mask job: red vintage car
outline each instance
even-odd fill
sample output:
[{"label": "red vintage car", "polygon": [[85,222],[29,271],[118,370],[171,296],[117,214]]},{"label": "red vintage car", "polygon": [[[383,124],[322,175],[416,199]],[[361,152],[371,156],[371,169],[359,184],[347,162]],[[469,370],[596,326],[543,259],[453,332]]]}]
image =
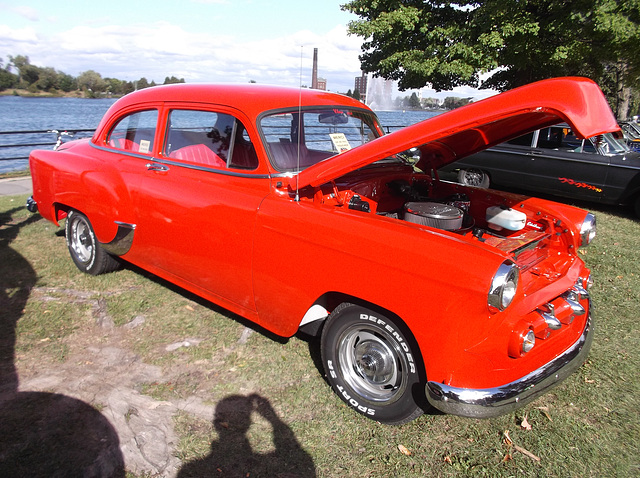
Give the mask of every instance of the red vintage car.
[{"label": "red vintage car", "polygon": [[226,308],[283,337],[302,331],[321,334],[321,353],[327,380],[335,391],[351,408],[382,423],[399,424],[419,416],[430,404],[443,412],[472,417],[492,417],[522,406],[564,379],[584,362],[592,339],[589,292],[591,276],[577,252],[595,236],[595,217],[583,210],[539,199],[471,187],[440,180],[436,172],[440,166],[530,131],[565,121],[583,138],[620,130],[597,84],[582,78],[560,78],[532,84],[450,112],[384,136],[376,115],[361,103],[344,96],[320,91],[251,85],[175,85],[150,88],[123,97],[110,108],[91,139],[69,142],[56,151],[34,151],[30,159],[34,192],[31,207],[56,225],[65,218],[68,249],[77,267],[90,274],[108,273],[127,261]]}]

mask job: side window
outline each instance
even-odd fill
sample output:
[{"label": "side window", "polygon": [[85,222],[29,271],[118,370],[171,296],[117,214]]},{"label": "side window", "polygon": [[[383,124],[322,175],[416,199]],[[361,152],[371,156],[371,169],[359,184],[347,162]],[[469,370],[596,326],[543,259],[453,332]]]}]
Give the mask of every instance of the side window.
[{"label": "side window", "polygon": [[513,139],[508,141],[507,143],[509,144],[521,146],[531,146],[533,138],[533,132],[524,135]]},{"label": "side window", "polygon": [[111,131],[107,140],[107,144],[117,149],[141,153],[146,154],[150,153],[154,143],[158,114],[157,110],[147,110],[128,115],[121,119]]},{"label": "side window", "polygon": [[219,168],[245,169],[250,170],[257,168],[258,160],[255,150],[242,123],[231,115],[207,111],[185,110],[171,110],[165,142],[164,155],[171,158],[208,167]]},{"label": "side window", "polygon": [[538,148],[552,149],[556,150],[560,148],[562,144],[564,134],[562,128],[554,127],[546,128],[540,130],[538,142]]}]

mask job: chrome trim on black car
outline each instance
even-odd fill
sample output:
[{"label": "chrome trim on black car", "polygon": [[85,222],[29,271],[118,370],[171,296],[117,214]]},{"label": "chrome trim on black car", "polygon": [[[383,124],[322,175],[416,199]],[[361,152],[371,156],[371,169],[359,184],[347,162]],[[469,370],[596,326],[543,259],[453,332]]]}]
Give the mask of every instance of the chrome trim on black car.
[{"label": "chrome trim on black car", "polygon": [[586,325],[580,338],[568,349],[564,353],[545,365],[523,377],[511,383],[498,387],[486,389],[470,389],[451,387],[444,384],[433,382],[428,382],[426,388],[427,398],[431,405],[445,413],[474,418],[490,418],[508,413],[535,399],[560,383],[582,365],[588,354],[593,338],[593,331],[590,317],[588,317]]}]

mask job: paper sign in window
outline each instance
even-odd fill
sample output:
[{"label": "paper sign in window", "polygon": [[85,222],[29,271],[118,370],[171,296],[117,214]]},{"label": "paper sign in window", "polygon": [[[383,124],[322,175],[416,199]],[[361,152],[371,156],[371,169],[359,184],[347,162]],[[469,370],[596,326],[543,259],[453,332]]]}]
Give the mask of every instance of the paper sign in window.
[{"label": "paper sign in window", "polygon": [[148,153],[150,149],[150,141],[148,140],[142,140],[140,141],[139,152],[142,153]]},{"label": "paper sign in window", "polygon": [[334,133],[329,135],[332,141],[334,148],[340,153],[350,150],[351,146],[348,141],[344,133]]}]

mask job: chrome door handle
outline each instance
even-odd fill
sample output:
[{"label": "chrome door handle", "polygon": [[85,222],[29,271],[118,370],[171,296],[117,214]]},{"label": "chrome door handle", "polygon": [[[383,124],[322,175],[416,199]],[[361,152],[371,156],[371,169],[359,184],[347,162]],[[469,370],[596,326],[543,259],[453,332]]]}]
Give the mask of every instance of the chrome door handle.
[{"label": "chrome door handle", "polygon": [[165,172],[169,170],[169,167],[163,164],[155,163],[147,163],[146,166],[147,170],[152,171],[154,171]]}]

